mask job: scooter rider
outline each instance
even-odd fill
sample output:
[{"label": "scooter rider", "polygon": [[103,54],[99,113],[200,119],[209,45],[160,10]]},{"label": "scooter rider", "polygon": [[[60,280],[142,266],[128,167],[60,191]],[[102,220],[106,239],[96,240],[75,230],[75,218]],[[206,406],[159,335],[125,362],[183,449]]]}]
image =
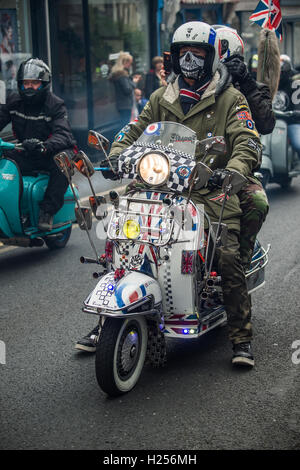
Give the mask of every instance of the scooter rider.
[{"label": "scooter rider", "polygon": [[222,27],[217,29],[217,36],[220,41],[220,59],[226,66],[231,75],[233,85],[241,91],[247,99],[256,128],[260,134],[268,134],[272,132],[275,126],[276,119],[272,109],[272,100],[270,90],[266,84],[258,82],[256,80],[248,69],[244,61],[244,43],[242,39],[235,30],[228,27]]},{"label": "scooter rider", "polygon": [[71,131],[64,102],[50,91],[51,75],[50,68],[41,60],[34,57],[21,63],[17,73],[18,93],[13,93],[9,96],[6,105],[0,105],[0,130],[11,122],[14,135],[22,144],[25,151],[14,151],[6,152],[6,156],[13,159],[18,165],[22,174],[26,175],[38,170],[48,172],[50,176],[48,185],[43,200],[40,204],[40,210],[38,228],[44,231],[51,230],[54,215],[63,205],[65,192],[68,186],[68,180],[58,168],[53,159],[54,155],[60,151],[66,150],[71,151],[76,148],[76,142]]},{"label": "scooter rider", "polygon": [[300,170],[300,114],[299,91],[297,91],[300,81],[297,75],[297,72],[293,67],[291,59],[288,55],[282,54],[280,57],[281,68],[280,79],[278,90],[273,102],[274,109],[280,111],[298,111],[297,115],[289,118],[288,125],[288,137],[294,150],[297,152],[299,160],[292,168],[295,169]]},{"label": "scooter rider", "polygon": [[[272,102],[269,87],[265,84],[257,82],[248,70],[243,58],[244,50],[244,43],[242,39],[235,30],[228,27],[221,27],[217,29],[217,36],[219,40],[220,59],[226,66],[231,75],[233,84],[238,89],[243,93],[248,102],[250,109],[257,131],[261,134],[267,134],[273,131],[276,121],[275,116],[272,110]],[[260,181],[253,175],[248,176],[248,183],[238,194],[241,208],[243,212],[241,219],[240,246],[242,262],[246,269],[250,266],[253,251],[256,238],[268,213],[269,207],[267,196]],[[247,118],[246,114],[240,113],[241,117],[245,116]],[[259,166],[253,170],[259,170]]]},{"label": "scooter rider", "polygon": [[[113,142],[110,154],[111,163],[117,168],[118,155],[135,141],[150,123],[161,121],[172,121],[179,122],[194,130],[199,140],[215,135],[223,135],[226,140],[228,151],[227,157],[220,159],[216,156],[207,158],[206,162],[214,172],[213,178],[216,185],[221,185],[227,170],[236,170],[247,176],[251,175],[252,170],[257,166],[261,149],[260,141],[249,111],[248,105],[243,95],[230,84],[220,81],[219,64],[219,57],[215,30],[206,23],[196,21],[184,24],[175,31],[171,46],[172,59],[175,73],[179,75],[175,82],[155,91],[134,125],[132,125],[122,140]],[[252,333],[251,318],[251,309],[244,271],[239,254],[239,217],[241,213],[237,196],[232,196],[226,206],[223,219],[229,228],[226,248],[220,250],[218,262],[219,270],[222,277],[224,301],[228,317],[229,337],[233,344],[233,354],[232,363],[254,366],[254,360],[251,348]],[[217,220],[222,203],[213,196],[207,187],[198,191],[193,190],[191,194],[194,202],[205,205],[205,209],[212,220]],[[241,110],[250,114],[249,122],[239,119],[238,114]],[[220,64],[221,69],[226,66]],[[97,337],[95,329],[93,334]]]}]

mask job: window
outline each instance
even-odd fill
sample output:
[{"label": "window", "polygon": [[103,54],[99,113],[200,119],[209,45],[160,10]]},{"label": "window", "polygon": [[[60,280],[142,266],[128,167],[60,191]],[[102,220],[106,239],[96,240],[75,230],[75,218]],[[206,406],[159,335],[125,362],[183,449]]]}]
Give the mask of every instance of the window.
[{"label": "window", "polygon": [[94,115],[94,128],[108,127],[110,122],[115,124],[115,121],[119,119],[119,115],[116,109],[114,88],[109,78],[110,71],[116,60],[120,51],[129,52],[133,57],[133,63],[131,73],[135,72],[141,74],[148,72],[149,63],[148,24],[148,19],[147,2],[139,0],[117,0],[113,1],[101,0],[89,0],[90,49],[91,71],[92,76]]},{"label": "window", "polygon": [[[32,53],[31,29],[29,11],[29,0],[1,0],[0,17],[0,104],[4,104],[10,93],[17,90],[17,84],[16,77],[18,68],[21,62],[31,57]],[[0,133],[2,137],[12,132],[10,125],[4,129],[0,129]]]}]

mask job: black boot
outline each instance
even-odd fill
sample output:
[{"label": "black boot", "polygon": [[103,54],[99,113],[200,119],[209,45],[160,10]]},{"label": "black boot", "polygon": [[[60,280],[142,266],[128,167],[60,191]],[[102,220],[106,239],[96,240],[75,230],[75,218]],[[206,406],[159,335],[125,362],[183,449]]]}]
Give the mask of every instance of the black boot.
[{"label": "black boot", "polygon": [[249,342],[243,342],[245,343],[233,344],[233,351],[232,364],[237,365],[254,367],[254,359],[251,347],[251,343]]},{"label": "black boot", "polygon": [[44,231],[51,231],[53,226],[53,215],[49,214],[50,213],[45,212],[41,209],[39,214],[39,218],[38,225],[39,230]]},{"label": "black boot", "polygon": [[89,352],[95,352],[96,350],[96,345],[98,340],[99,332],[99,325],[96,326],[90,333],[79,340],[77,342],[75,346],[76,349]]}]

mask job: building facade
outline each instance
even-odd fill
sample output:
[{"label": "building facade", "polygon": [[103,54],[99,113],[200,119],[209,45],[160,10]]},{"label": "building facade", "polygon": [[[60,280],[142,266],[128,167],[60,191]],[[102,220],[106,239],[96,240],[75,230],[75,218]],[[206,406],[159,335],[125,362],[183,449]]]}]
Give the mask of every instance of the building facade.
[{"label": "building facade", "polygon": [[[84,146],[87,138],[87,129],[98,130],[110,139],[118,130],[119,113],[116,108],[113,83],[109,79],[110,70],[120,51],[127,51],[134,57],[132,72],[144,74],[150,68],[151,58],[157,53],[156,38],[156,0],[1,0],[0,13],[0,57],[1,61],[0,80],[0,102],[4,102],[6,95],[17,88],[16,72],[20,63],[30,57],[39,57],[50,65],[53,77],[52,82],[53,92],[65,100],[72,129],[80,146]],[[5,136],[12,135],[9,125],[0,135]]]},{"label": "building facade", "polygon": [[[143,74],[149,70],[152,57],[169,50],[171,38],[176,27],[187,21],[200,20],[213,24],[225,24],[236,28],[244,39],[246,46],[245,57],[246,61],[256,53],[260,27],[249,22],[249,17],[256,7],[258,0],[0,0],[0,103],[5,102],[6,96],[17,88],[16,75],[19,64],[24,60],[31,57],[40,57],[51,66],[53,78],[53,91],[65,100],[72,129],[80,147],[85,147],[88,129],[96,129],[111,140],[120,127],[119,114],[116,107],[114,89],[113,85],[109,78],[110,71],[120,51],[128,51],[134,58],[132,71]],[[300,0],[280,0],[283,18],[283,40],[280,44],[281,51],[291,56],[295,66],[300,66],[300,16]],[[12,138],[12,127],[8,126],[0,132],[1,137]]]}]

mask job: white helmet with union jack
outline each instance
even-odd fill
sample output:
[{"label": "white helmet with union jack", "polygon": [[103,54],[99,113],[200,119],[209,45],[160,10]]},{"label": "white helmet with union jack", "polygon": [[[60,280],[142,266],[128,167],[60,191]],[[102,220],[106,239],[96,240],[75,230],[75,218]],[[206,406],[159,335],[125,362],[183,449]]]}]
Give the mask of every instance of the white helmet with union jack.
[{"label": "white helmet with union jack", "polygon": [[234,55],[238,55],[243,56],[244,54],[244,43],[242,39],[238,34],[236,30],[228,27],[217,28],[216,34],[217,32],[218,53],[221,61]]}]

